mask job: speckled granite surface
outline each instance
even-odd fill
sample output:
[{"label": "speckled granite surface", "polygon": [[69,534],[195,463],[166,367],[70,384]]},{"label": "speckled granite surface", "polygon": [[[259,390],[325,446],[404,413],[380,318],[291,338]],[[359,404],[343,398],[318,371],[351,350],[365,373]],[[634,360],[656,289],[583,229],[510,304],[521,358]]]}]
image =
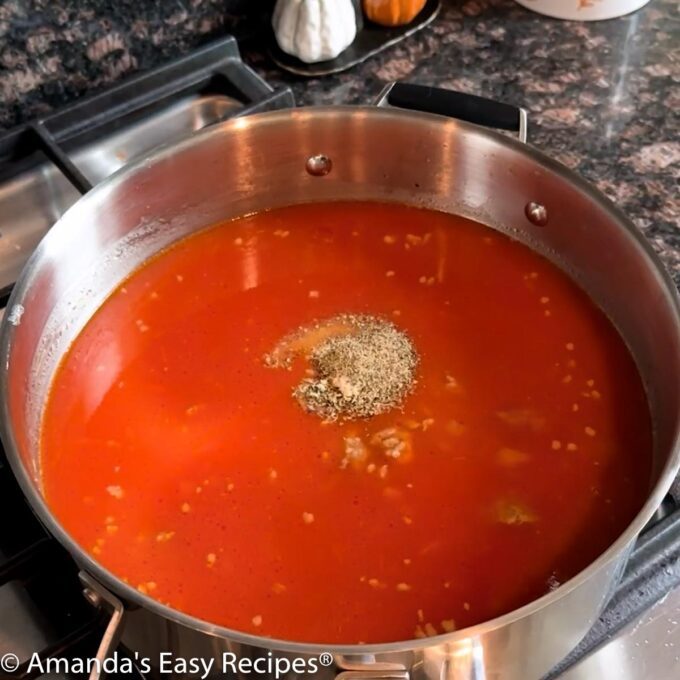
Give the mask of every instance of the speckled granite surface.
[{"label": "speckled granite surface", "polygon": [[[419,34],[349,72],[321,79],[301,80],[282,73],[267,59],[266,52],[253,38],[244,49],[245,59],[273,84],[290,83],[300,104],[370,102],[386,81],[400,78],[472,92],[524,105],[530,112],[530,141],[594,182],[642,228],[680,283],[680,7],[677,0],[654,0],[643,10],[622,19],[586,24],[559,22],[530,13],[509,0],[444,0],[444,9],[436,22]],[[228,0],[65,0],[59,4],[44,0],[0,0],[0,129],[11,126],[139,70],[151,67],[230,31],[247,34],[257,17],[241,18]],[[252,12],[260,12],[268,3],[241,2]]]}]

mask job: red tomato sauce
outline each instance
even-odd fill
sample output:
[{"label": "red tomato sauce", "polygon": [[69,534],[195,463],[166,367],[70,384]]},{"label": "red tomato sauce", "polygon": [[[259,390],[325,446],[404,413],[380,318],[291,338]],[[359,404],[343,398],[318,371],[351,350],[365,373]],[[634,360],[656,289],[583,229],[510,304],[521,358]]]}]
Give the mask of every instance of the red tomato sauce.
[{"label": "red tomato sauce", "polygon": [[[55,377],[42,424],[42,475],[47,501],[69,533],[105,567],[150,596],[201,619],[243,631],[292,640],[325,643],[383,642],[436,634],[482,622],[530,602],[574,576],[614,542],[642,505],[650,479],[652,439],[649,411],[642,383],[628,350],[608,319],[564,273],[528,248],[484,226],[456,216],[392,204],[350,202],[294,206],[245,217],[198,233],[167,250],[132,275],[102,306],[74,342]],[[399,409],[365,420],[327,423],[303,410],[290,393],[306,370],[302,360],[291,371],[266,368],[262,357],[295,328],[343,313],[370,314],[389,318],[410,337],[420,357],[416,387]],[[392,427],[409,442],[409,455],[393,461],[381,450],[379,433]],[[344,467],[346,438],[358,438],[367,445],[368,459]]]}]

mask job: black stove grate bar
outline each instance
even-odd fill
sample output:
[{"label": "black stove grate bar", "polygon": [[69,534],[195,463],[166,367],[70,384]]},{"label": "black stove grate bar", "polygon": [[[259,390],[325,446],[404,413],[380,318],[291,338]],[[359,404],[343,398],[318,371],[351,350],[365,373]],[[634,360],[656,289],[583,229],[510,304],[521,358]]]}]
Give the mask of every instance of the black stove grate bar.
[{"label": "black stove grate bar", "polygon": [[244,107],[221,119],[220,122],[228,119],[232,117],[242,117],[262,112],[294,107],[294,100],[290,91],[286,88],[277,90],[265,99],[255,102]]},{"label": "black stove grate bar", "polygon": [[92,188],[92,184],[87,179],[63,151],[41,121],[38,121],[28,126],[38,137],[40,147],[48,158],[58,167],[71,183],[81,194],[85,194]]}]

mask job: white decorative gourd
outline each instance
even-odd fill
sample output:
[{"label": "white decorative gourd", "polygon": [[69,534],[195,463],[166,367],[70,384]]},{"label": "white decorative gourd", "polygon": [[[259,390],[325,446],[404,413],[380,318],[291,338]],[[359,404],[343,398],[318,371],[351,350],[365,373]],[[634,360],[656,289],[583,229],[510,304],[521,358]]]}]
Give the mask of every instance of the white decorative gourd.
[{"label": "white decorative gourd", "polygon": [[335,58],[354,41],[357,30],[357,19],[353,0],[277,0],[272,22],[276,39],[281,50],[307,63],[313,63]]}]

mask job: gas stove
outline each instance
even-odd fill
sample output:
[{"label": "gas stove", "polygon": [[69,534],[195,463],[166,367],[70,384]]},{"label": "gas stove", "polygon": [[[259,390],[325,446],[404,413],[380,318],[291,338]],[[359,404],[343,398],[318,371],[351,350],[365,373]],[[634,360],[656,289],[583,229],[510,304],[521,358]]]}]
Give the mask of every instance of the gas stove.
[{"label": "gas stove", "polygon": [[[295,106],[290,89],[274,90],[241,61],[236,42],[229,37],[170,64],[128,80],[112,89],[0,136],[0,304],[3,308],[20,270],[46,231],[83,192],[132,160],[141,158],[153,148],[225,119],[265,110]],[[15,654],[19,667],[11,671],[0,669],[0,678],[51,678],[66,680],[85,676],[63,672],[44,676],[28,663],[36,652],[43,659],[85,659],[95,657],[110,616],[86,600],[76,565],[31,513],[0,451],[0,627],[0,660]],[[671,680],[680,666],[680,495],[669,495],[638,540],[621,582],[605,611],[580,646],[544,679],[589,680],[604,678],[618,680]],[[107,678],[145,678],[132,664],[117,664],[122,671]],[[120,659],[131,657],[123,647],[116,650]]]}]

